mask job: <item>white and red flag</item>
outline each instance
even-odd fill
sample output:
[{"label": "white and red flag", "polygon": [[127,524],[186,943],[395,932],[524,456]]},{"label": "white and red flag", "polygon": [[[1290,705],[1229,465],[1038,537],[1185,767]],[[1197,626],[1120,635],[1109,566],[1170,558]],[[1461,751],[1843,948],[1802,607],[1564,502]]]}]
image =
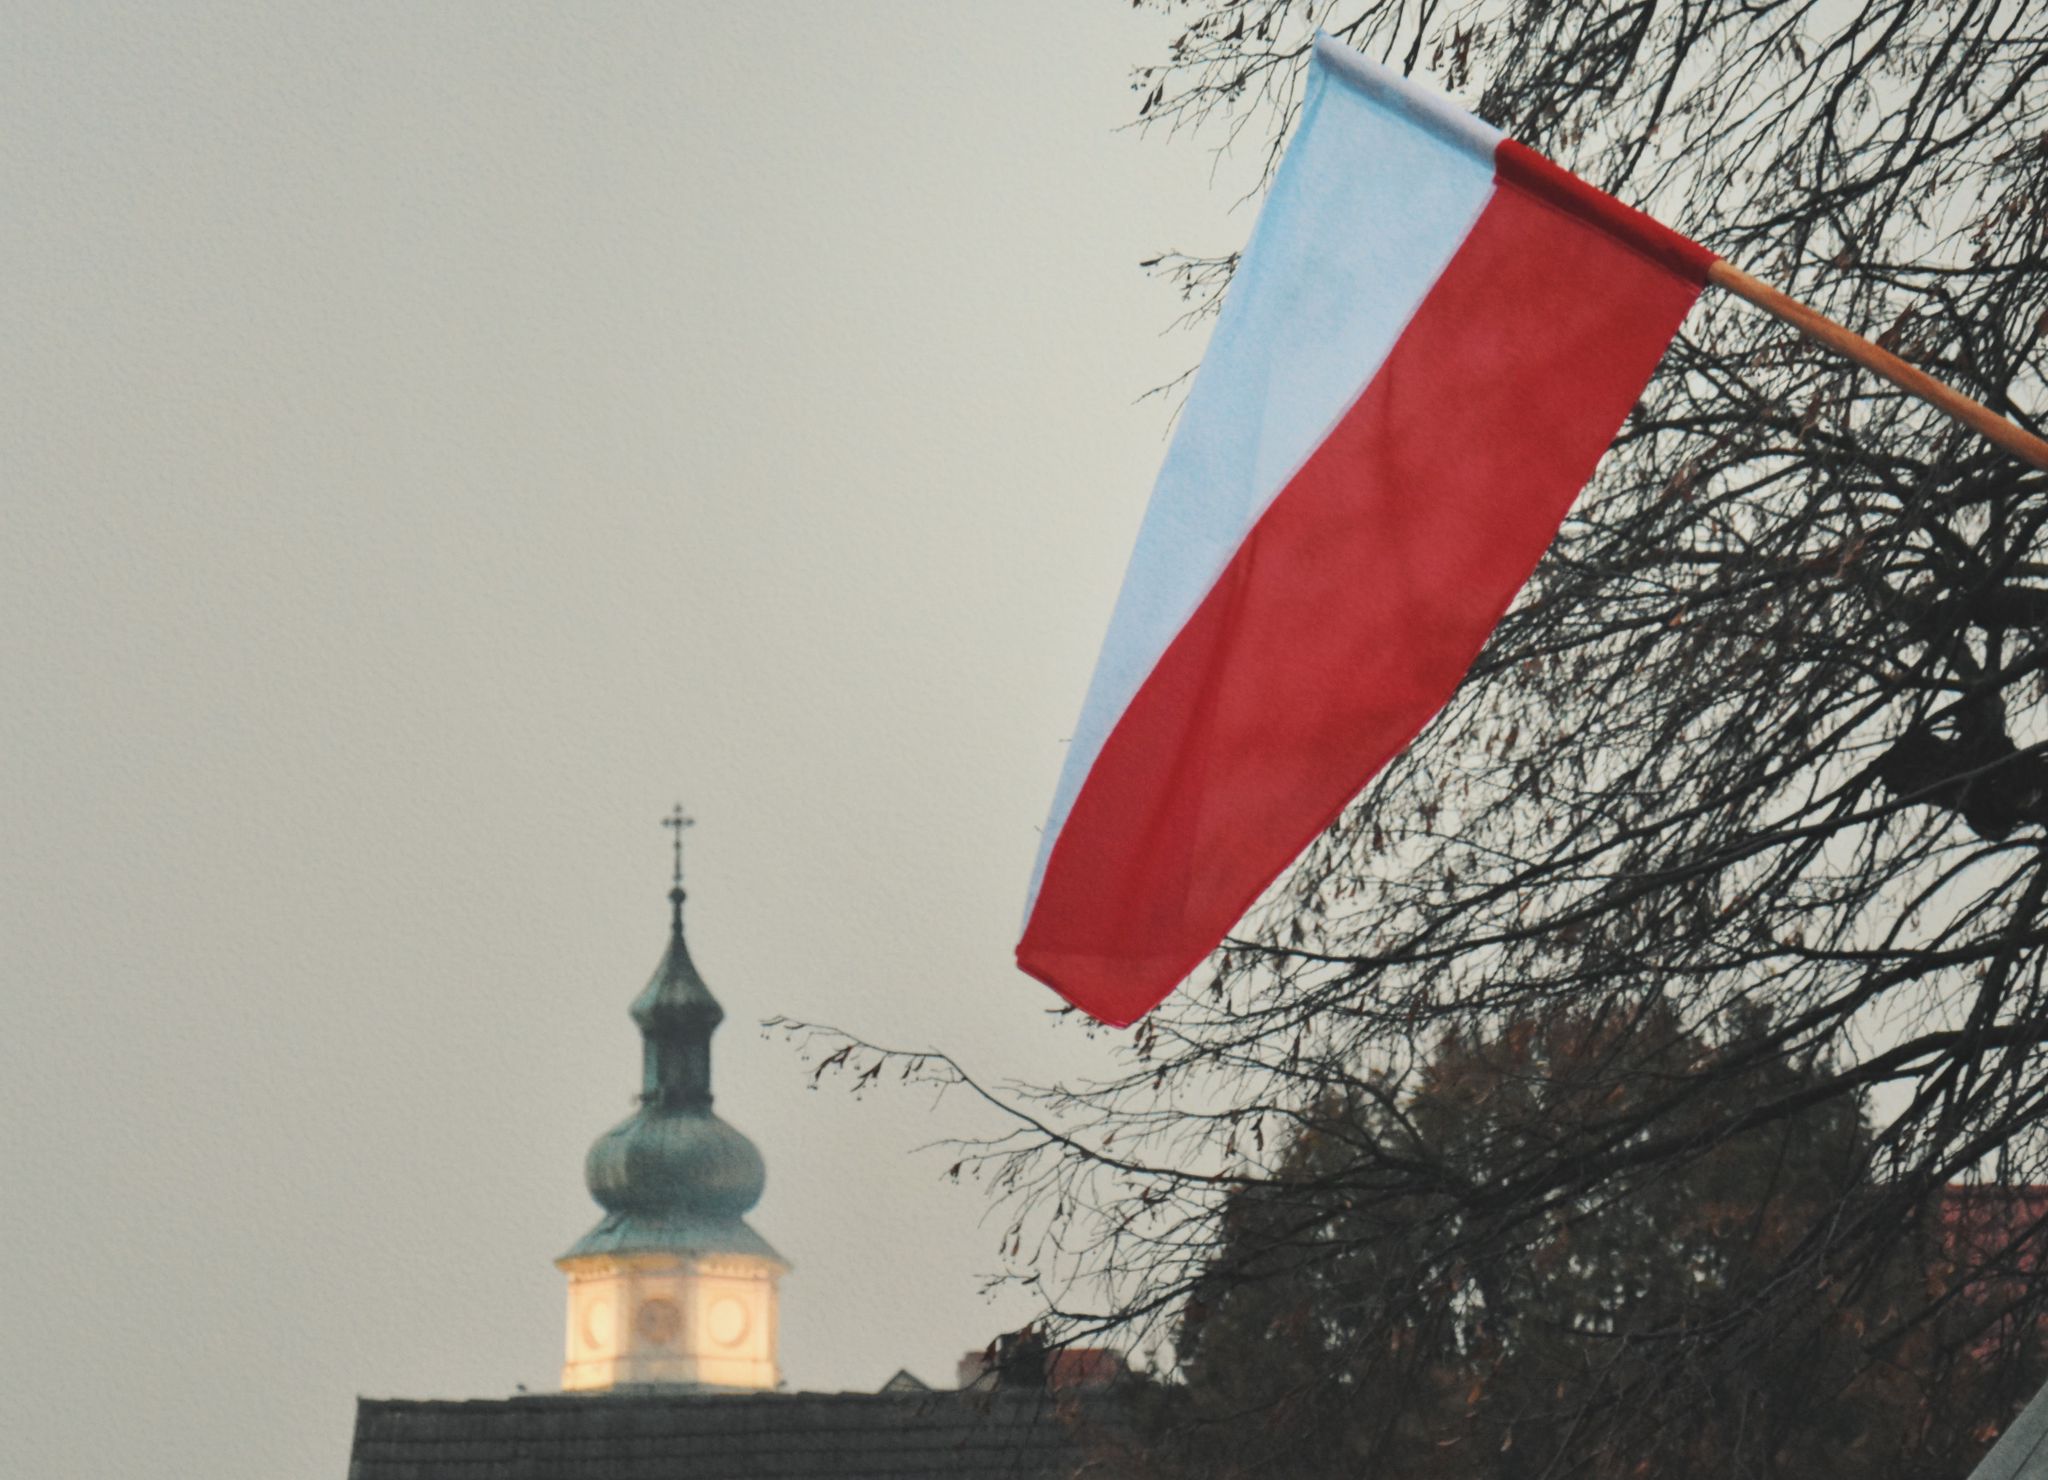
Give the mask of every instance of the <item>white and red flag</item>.
[{"label": "white and red flag", "polygon": [[1273,880],[1447,701],[1547,546],[1705,283],[1714,254],[1592,187],[1433,94],[1325,37],[1317,39],[1299,123],[1237,271],[1159,475],[1054,799],[1031,888],[1018,964],[1091,1015],[1116,1026],[1136,1021],[1200,963]]}]

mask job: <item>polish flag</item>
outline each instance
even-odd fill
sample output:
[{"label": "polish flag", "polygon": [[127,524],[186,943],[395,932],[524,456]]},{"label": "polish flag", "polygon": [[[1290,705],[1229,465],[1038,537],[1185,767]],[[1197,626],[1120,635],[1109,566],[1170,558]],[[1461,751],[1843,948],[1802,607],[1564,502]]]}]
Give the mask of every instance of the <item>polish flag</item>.
[{"label": "polish flag", "polygon": [[1234,278],[1153,492],[1045,827],[1017,957],[1020,967],[1096,1018],[1119,1027],[1137,1020],[1194,970],[1278,875],[1447,701],[1554,535],[1704,284],[1713,254],[1550,163],[1464,111],[1330,39],[1317,38],[1299,123]]}]

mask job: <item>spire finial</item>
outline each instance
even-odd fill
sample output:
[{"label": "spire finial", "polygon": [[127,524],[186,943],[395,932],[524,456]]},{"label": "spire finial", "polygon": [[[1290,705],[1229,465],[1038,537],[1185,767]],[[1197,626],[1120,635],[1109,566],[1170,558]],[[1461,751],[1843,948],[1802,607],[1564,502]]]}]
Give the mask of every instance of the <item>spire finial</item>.
[{"label": "spire finial", "polygon": [[670,830],[673,836],[673,879],[670,894],[674,928],[679,934],[681,926],[681,906],[685,896],[682,883],[683,832],[695,823],[685,812],[679,801],[668,816],[663,819],[662,825]]},{"label": "spire finial", "polygon": [[672,831],[674,856],[673,873],[673,886],[680,890],[682,883],[682,865],[683,831],[695,824],[695,820],[686,814],[679,801],[668,816],[663,819],[662,825]]}]

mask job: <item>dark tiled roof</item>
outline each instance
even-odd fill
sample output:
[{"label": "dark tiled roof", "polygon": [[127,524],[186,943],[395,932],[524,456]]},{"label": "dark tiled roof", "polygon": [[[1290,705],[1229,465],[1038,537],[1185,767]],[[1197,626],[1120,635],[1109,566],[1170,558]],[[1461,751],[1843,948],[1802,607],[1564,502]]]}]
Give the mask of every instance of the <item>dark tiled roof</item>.
[{"label": "dark tiled roof", "polygon": [[972,1480],[1114,1480],[1121,1467],[1104,1460],[1094,1420],[1102,1405],[1031,1393],[937,1391],[919,1394],[564,1395],[463,1402],[360,1399],[349,1480],[916,1480],[944,1475]]}]

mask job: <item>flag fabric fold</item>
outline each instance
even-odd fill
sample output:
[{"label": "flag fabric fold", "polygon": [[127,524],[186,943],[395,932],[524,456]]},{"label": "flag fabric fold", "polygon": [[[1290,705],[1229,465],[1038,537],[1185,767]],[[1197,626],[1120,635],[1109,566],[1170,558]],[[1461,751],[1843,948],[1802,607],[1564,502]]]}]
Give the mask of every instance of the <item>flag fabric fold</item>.
[{"label": "flag fabric fold", "polygon": [[1446,702],[1540,557],[1696,298],[1714,256],[1387,69],[1319,36],[1298,124],[1234,278],[1155,486],[1042,837],[1017,958],[1021,968],[1107,1024],[1134,1022],[1194,970],[1272,881]]}]

